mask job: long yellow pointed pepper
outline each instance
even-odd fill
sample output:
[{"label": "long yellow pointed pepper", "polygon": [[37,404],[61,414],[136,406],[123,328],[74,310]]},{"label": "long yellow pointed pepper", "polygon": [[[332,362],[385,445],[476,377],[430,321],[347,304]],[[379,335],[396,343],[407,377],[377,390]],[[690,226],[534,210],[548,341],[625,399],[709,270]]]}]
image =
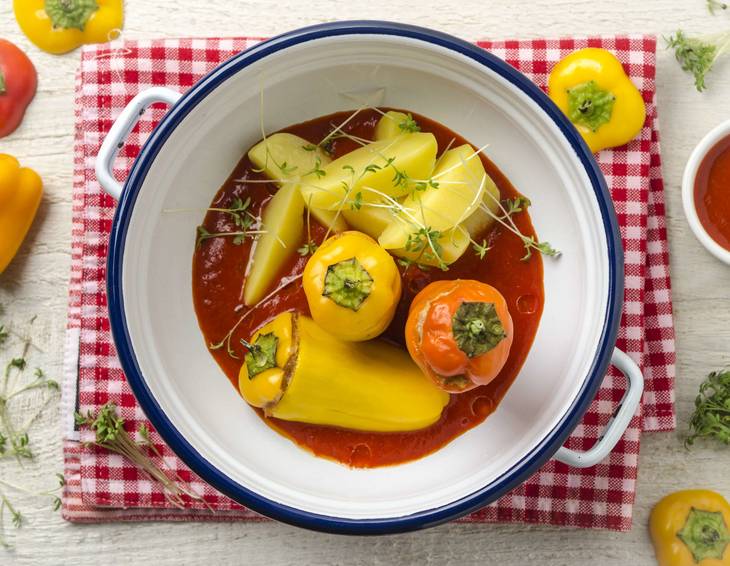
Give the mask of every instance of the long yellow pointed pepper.
[{"label": "long yellow pointed pepper", "polygon": [[239,388],[242,396],[249,404],[263,409],[267,415],[285,420],[332,426],[349,429],[384,432],[417,430],[429,426],[438,420],[450,397],[426,378],[404,350],[382,341],[348,342],[340,340],[323,330],[311,318],[286,311],[279,315],[256,332],[249,345],[249,351],[239,373]]},{"label": "long yellow pointed pepper", "polygon": [[40,176],[34,171],[28,168],[21,167],[17,159],[7,154],[0,154],[0,274],[4,271],[17,252],[31,226],[42,197],[42,182]]}]

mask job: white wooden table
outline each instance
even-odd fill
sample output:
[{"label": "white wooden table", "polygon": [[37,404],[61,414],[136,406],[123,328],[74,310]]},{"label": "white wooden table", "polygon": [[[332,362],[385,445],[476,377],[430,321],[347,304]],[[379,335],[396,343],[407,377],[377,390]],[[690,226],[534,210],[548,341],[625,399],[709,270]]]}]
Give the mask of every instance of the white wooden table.
[{"label": "white wooden table", "polygon": [[[473,564],[655,564],[646,526],[651,507],[662,495],[677,489],[701,486],[713,488],[730,497],[730,450],[717,447],[697,448],[688,454],[681,443],[699,383],[708,372],[730,362],[730,270],[711,258],[692,236],[682,214],[680,199],[680,177],[691,148],[708,129],[730,117],[730,58],[711,73],[708,92],[699,95],[668,52],[660,47],[658,59],[658,98],[668,209],[678,351],[677,407],[679,432],[643,435],[634,525],[629,534],[515,525],[448,525],[414,534],[375,538],[362,538],[320,535],[277,524],[120,524],[81,526],[68,524],[32,498],[19,500],[28,523],[17,532],[15,551],[0,553],[1,564],[183,564]],[[269,35],[327,20],[365,18],[397,20],[440,29],[469,39],[628,32],[668,34],[680,27],[691,32],[707,32],[730,28],[730,14],[708,15],[704,0],[545,0],[519,1],[369,0],[365,2],[317,0],[272,2],[268,0],[126,0],[125,37]],[[47,190],[30,236],[15,261],[0,278],[0,301],[9,310],[4,320],[18,326],[37,313],[36,340],[44,351],[33,360],[51,375],[61,375],[70,252],[73,116],[72,106],[74,74],[78,63],[78,52],[59,57],[40,52],[18,31],[9,0],[0,3],[0,34],[28,51],[39,72],[39,90],[22,127],[9,138],[0,139],[0,151],[15,155],[42,175]],[[0,477],[27,485],[48,486],[62,466],[60,431],[56,410],[49,410],[34,431],[37,462],[20,471],[12,461],[0,465]]]}]

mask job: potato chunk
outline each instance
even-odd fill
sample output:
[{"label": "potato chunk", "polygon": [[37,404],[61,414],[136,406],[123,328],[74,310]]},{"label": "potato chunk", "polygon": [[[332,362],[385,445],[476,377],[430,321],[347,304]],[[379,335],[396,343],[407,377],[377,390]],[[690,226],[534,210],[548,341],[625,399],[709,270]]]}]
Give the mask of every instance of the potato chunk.
[{"label": "potato chunk", "polygon": [[389,111],[379,119],[374,131],[374,138],[376,141],[380,140],[391,139],[401,134],[411,132],[419,131],[418,126],[411,116],[402,112],[394,111]]},{"label": "potato chunk", "polygon": [[259,302],[273,286],[276,277],[284,262],[296,251],[303,234],[303,220],[304,202],[297,185],[287,184],[278,190],[266,206],[262,216],[262,229],[266,231],[255,243],[245,279],[244,290],[244,303],[249,306]]},{"label": "potato chunk", "polygon": [[[261,170],[268,177],[278,182],[280,187],[291,185],[289,181],[301,178],[303,182],[316,182],[317,176],[314,170],[320,170],[333,160],[320,148],[313,145],[303,138],[287,133],[276,133],[268,137],[251,148],[248,153],[249,158],[256,168]],[[347,230],[347,225],[341,215],[337,217],[332,211],[312,208],[311,213],[314,218],[327,228],[331,227],[334,232],[339,232]]]},{"label": "potato chunk", "polygon": [[470,243],[469,233],[461,226],[457,226],[441,235],[438,241],[440,247],[438,258],[428,246],[422,249],[408,251],[405,247],[396,249],[388,250],[394,255],[398,257],[410,260],[423,265],[436,266],[440,266],[439,258],[444,264],[449,265],[453,263],[461,257],[467,249]]},{"label": "potato chunk", "polygon": [[487,176],[486,180],[482,206],[472,213],[462,224],[462,225],[468,232],[472,238],[476,238],[483,233],[495,222],[494,218],[499,212],[500,191],[494,182],[491,177]]},{"label": "potato chunk", "polygon": [[489,176],[485,172],[482,162],[472,146],[466,144],[443,153],[430,179],[431,183],[422,190],[414,190],[402,203],[401,219],[394,220],[378,239],[381,245],[388,249],[398,248],[404,246],[409,232],[409,225],[418,224],[442,232],[449,230],[466,219],[477,210],[482,202]]},{"label": "potato chunk", "polygon": [[382,199],[378,192],[396,198],[407,194],[413,188],[408,179],[425,179],[430,176],[434,166],[438,143],[432,133],[411,133],[401,135],[391,139],[377,141],[361,147],[333,161],[324,167],[325,174],[315,181],[301,184],[301,190],[305,201],[313,207],[334,210],[349,206],[349,200],[354,199],[359,192],[363,201],[373,201]]},{"label": "potato chunk", "polygon": [[350,208],[343,208],[342,212],[349,226],[370,236],[376,239],[390,223],[393,217],[393,213],[389,209],[378,206],[369,206],[365,204],[358,210],[354,210]]}]

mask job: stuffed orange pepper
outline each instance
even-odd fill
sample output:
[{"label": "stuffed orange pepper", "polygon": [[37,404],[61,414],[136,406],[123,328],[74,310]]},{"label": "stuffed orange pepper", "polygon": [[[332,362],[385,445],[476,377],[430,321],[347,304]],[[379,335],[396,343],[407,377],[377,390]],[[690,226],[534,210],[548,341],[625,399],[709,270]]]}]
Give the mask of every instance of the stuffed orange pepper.
[{"label": "stuffed orange pepper", "polygon": [[513,323],[504,298],[498,290],[487,284],[472,280],[446,280],[431,283],[417,295],[411,305],[405,331],[406,343],[409,353],[418,366],[441,388],[452,393],[460,393],[490,382],[498,375],[507,360],[513,339]]}]

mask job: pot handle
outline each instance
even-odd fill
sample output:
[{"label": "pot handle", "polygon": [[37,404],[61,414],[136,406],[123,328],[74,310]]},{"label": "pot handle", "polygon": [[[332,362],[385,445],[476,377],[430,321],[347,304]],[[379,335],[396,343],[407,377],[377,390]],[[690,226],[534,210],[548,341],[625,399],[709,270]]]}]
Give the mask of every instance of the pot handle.
[{"label": "pot handle", "polygon": [[95,164],[95,171],[97,179],[103,189],[116,200],[120,198],[123,186],[115,179],[112,171],[114,162],[119,151],[123,145],[124,141],[146,109],[153,103],[164,102],[171,106],[177,102],[182,95],[174,90],[162,87],[152,87],[136,95],[123,110],[112,126],[104,140],[98,153]]},{"label": "pot handle", "polygon": [[644,380],[640,369],[629,356],[619,349],[614,349],[610,362],[627,377],[628,383],[627,389],[617,409],[602,435],[591,449],[584,452],[574,451],[563,446],[555,453],[555,459],[572,467],[584,468],[591,467],[599,463],[610,453],[622,436],[634,415],[641,400],[644,387]]}]

